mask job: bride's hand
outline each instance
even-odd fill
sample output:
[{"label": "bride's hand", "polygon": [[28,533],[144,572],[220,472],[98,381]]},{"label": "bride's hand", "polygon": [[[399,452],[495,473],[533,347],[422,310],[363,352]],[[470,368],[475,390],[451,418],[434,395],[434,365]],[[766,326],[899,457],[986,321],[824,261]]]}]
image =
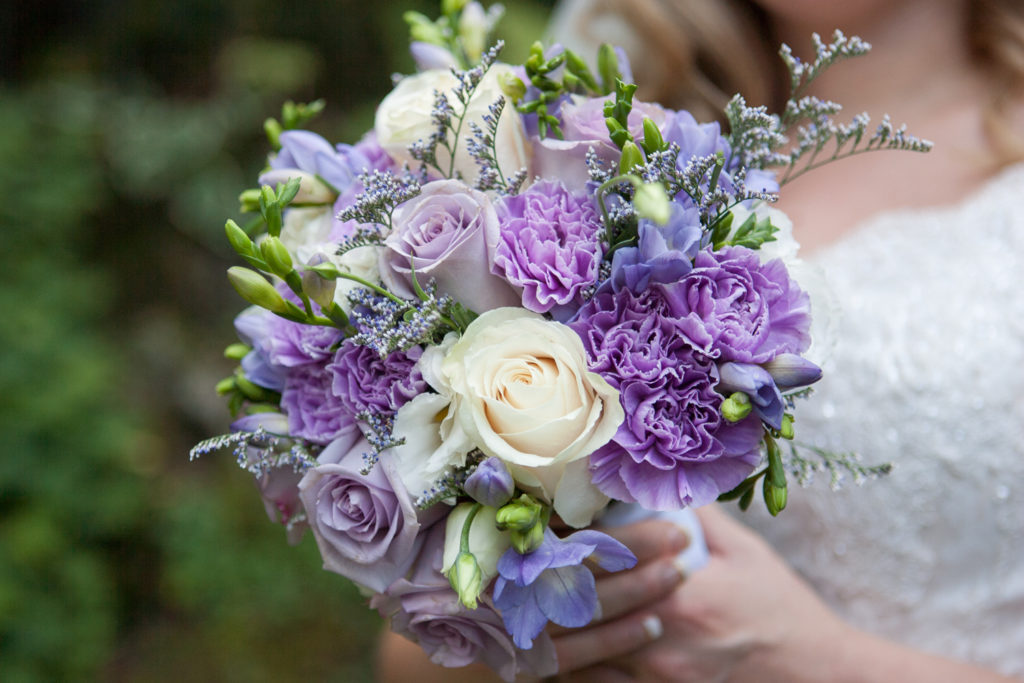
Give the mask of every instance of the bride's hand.
[{"label": "bride's hand", "polygon": [[[630,681],[714,681],[831,680],[824,667],[830,667],[830,658],[820,655],[844,641],[847,628],[760,538],[714,506],[698,509],[711,555],[710,563],[653,606],[646,601],[654,591],[650,575],[638,570],[603,577],[598,581],[602,603],[626,617],[557,638],[561,675],[560,680],[584,680],[592,683]],[[658,618],[664,634],[622,657],[612,651],[623,640],[636,645],[644,636],[643,623],[653,615]],[[632,543],[639,547],[656,542],[665,522],[628,527]],[[600,663],[580,668],[589,659],[603,658]],[[572,638],[571,647],[563,642]]]}]

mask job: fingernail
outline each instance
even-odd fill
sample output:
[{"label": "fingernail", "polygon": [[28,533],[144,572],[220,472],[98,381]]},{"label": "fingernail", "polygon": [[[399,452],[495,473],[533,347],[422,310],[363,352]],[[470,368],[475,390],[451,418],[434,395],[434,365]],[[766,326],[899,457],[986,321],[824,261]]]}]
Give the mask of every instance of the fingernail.
[{"label": "fingernail", "polygon": [[658,616],[652,614],[643,619],[642,626],[646,634],[650,640],[655,640],[661,637],[664,631],[662,622]]},{"label": "fingernail", "polygon": [[673,549],[681,550],[686,548],[689,544],[689,536],[683,528],[675,526],[669,535],[669,542]]},{"label": "fingernail", "polygon": [[665,563],[661,571],[661,575],[664,582],[667,586],[674,586],[680,582],[685,578],[685,571],[677,558]]},{"label": "fingernail", "polygon": [[596,622],[601,620],[603,612],[602,606],[598,600],[595,608],[593,617],[592,621]]},{"label": "fingernail", "polygon": [[682,556],[678,556],[673,559],[673,564],[675,568],[682,580],[686,579],[689,573],[689,569],[687,565]]}]

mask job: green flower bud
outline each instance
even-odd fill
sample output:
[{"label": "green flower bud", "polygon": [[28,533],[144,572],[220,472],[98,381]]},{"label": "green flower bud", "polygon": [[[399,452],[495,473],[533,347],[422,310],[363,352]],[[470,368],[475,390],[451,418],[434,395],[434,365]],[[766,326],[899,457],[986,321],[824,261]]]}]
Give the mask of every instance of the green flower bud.
[{"label": "green flower bud", "polygon": [[467,3],[463,0],[455,0],[455,4],[461,4],[462,13],[459,18],[458,29],[464,50],[471,63],[479,60],[486,46],[485,44],[488,31],[488,24],[486,15],[481,5],[477,2]]},{"label": "green flower bud", "polygon": [[408,11],[403,14],[404,21],[409,25],[410,31],[410,35],[413,40],[444,46],[445,42],[444,35],[438,26],[426,16],[418,12],[412,11]]},{"label": "green flower bud", "polygon": [[615,81],[620,75],[617,55],[613,47],[609,44],[605,43],[600,46],[598,53],[598,69],[605,91],[610,92],[613,88]]},{"label": "green flower bud", "polygon": [[446,15],[450,15],[460,11],[466,6],[468,0],[442,0],[441,7],[442,13]]},{"label": "green flower bud", "polygon": [[264,122],[264,130],[273,149],[280,149],[280,134],[284,131],[282,126],[275,118],[267,118]]},{"label": "green flower bud", "polygon": [[267,309],[275,313],[285,313],[289,311],[287,303],[274,286],[261,275],[253,270],[238,266],[228,268],[227,274],[232,285],[243,298],[250,303]]},{"label": "green flower bud", "polygon": [[527,494],[522,494],[520,498],[509,503],[498,509],[496,517],[497,527],[502,530],[513,530],[523,532],[530,530],[541,521],[542,505]]},{"label": "green flower bud", "polygon": [[302,290],[325,311],[333,305],[336,288],[337,283],[335,279],[324,278],[315,271],[308,268],[301,273],[301,278]]},{"label": "green flower bud", "polygon": [[509,533],[513,547],[521,554],[527,554],[534,551],[543,543],[544,537],[545,525],[539,521],[527,531],[521,531],[511,530]]},{"label": "green flower bud", "polygon": [[766,476],[764,481],[763,490],[763,495],[768,511],[772,516],[776,516],[786,507],[788,495],[786,487],[779,487],[772,484]]},{"label": "green flower bud", "polygon": [[251,351],[251,347],[245,344],[239,343],[235,343],[230,345],[224,350],[224,357],[233,360],[240,360],[246,356]]},{"label": "green flower bud", "polygon": [[283,278],[294,270],[292,259],[287,249],[278,237],[271,236],[267,236],[260,242],[260,250],[264,260],[272,273]]},{"label": "green flower bud", "polygon": [[643,122],[644,137],[643,146],[644,150],[649,154],[659,151],[664,147],[664,141],[658,128],[654,121],[648,117],[644,117]]},{"label": "green flower bud", "polygon": [[[642,151],[633,141],[627,139],[622,146],[622,155],[620,159],[619,172],[622,174],[628,174],[637,166],[643,166],[646,162]],[[621,128],[621,126],[616,120],[615,125]]]},{"label": "green flower bud", "polygon": [[514,104],[525,96],[527,88],[523,81],[511,72],[504,71],[498,74],[498,83],[504,95],[510,99]]},{"label": "green flower bud", "polygon": [[742,392],[736,392],[732,394],[722,403],[721,410],[723,417],[728,421],[733,423],[738,422],[748,416],[752,410],[752,405],[748,396]]},{"label": "green flower bud", "polygon": [[239,196],[240,208],[240,212],[245,213],[260,211],[260,201],[261,191],[255,187],[242,192]]},{"label": "green flower bud", "polygon": [[475,556],[471,553],[461,551],[448,573],[448,579],[453,589],[458,594],[460,602],[468,608],[477,609],[477,599],[483,590],[482,573]]},{"label": "green flower bud", "polygon": [[644,183],[636,190],[633,201],[634,207],[639,217],[649,219],[660,225],[664,225],[668,222],[671,215],[671,203],[664,187],[659,181],[652,183]]},{"label": "green flower bud", "polygon": [[794,420],[791,414],[787,413],[783,415],[781,426],[779,433],[781,437],[788,440],[792,440],[795,435],[793,424]]},{"label": "green flower bud", "polygon": [[236,389],[235,378],[233,377],[228,377],[219,381],[216,386],[216,393],[219,395],[225,395],[232,392]]},{"label": "green flower bud", "polygon": [[607,116],[605,120],[609,133],[609,137],[616,146],[623,147],[625,143],[631,139],[629,132],[618,120],[611,116]]},{"label": "green flower bud", "polygon": [[225,226],[226,234],[230,244],[237,253],[243,256],[255,256],[255,251],[252,241],[242,228],[233,220],[228,219]]}]

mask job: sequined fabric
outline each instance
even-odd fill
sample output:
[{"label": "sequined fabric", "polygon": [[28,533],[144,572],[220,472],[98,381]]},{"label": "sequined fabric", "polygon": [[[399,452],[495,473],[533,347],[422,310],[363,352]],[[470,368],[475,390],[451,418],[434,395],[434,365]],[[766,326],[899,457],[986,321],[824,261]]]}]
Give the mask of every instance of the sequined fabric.
[{"label": "sequined fabric", "polygon": [[1008,674],[1024,675],[1024,207],[1024,164],[1006,170],[969,199],[953,207],[886,213],[812,258],[824,270],[842,314],[836,325],[838,337],[816,395],[798,407],[797,438],[836,450],[857,450],[866,463],[894,462],[895,470],[886,478],[832,492],[823,474],[808,489],[792,488],[788,508],[776,520],[754,511],[745,517],[854,625],[921,649],[990,666]]}]

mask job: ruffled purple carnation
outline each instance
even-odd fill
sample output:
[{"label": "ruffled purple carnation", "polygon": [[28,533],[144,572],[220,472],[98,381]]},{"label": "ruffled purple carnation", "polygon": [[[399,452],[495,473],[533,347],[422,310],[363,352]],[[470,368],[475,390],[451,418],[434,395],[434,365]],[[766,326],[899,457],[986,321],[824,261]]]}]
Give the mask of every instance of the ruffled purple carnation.
[{"label": "ruffled purple carnation", "polygon": [[384,359],[368,347],[347,341],[337,350],[332,363],[326,366],[333,376],[332,390],[351,415],[366,411],[382,415],[393,415],[401,406],[426,389],[426,384],[416,366],[423,349],[414,347],[405,352],[395,351]]},{"label": "ruffled purple carnation", "polygon": [[553,311],[557,319],[560,312],[571,314],[583,303],[583,291],[596,282],[603,251],[598,235],[603,227],[591,199],[571,193],[559,181],[543,181],[535,184],[521,194],[505,198],[497,207],[499,224],[487,237],[493,260],[492,271],[522,290],[522,300],[524,308],[541,313]]},{"label": "ruffled purple carnation", "polygon": [[315,443],[327,444],[354,424],[354,418],[345,405],[332,391],[334,376],[323,364],[309,364],[293,368],[289,371],[282,394],[281,405],[288,417],[289,433],[293,436],[304,438]]},{"label": "ruffled purple carnation", "polygon": [[758,446],[763,432],[756,417],[733,424],[723,420],[720,410],[723,397],[715,389],[719,373],[710,358],[698,350],[706,341],[692,319],[673,317],[663,285],[655,285],[638,297],[628,290],[599,293],[581,309],[578,319],[572,325],[583,340],[592,368],[619,390],[626,418],[611,441],[589,457],[593,483],[606,495],[628,502],[638,502],[649,509],[670,510],[712,502],[722,492],[730,490],[747,476],[759,460]]},{"label": "ruffled purple carnation", "polygon": [[389,620],[392,630],[418,643],[433,663],[447,667],[461,667],[476,662],[483,662],[507,681],[513,681],[517,673],[541,677],[554,675],[557,665],[553,644],[548,634],[541,634],[528,651],[516,647],[488,594],[480,595],[477,609],[471,610],[462,605],[441,571],[444,541],[444,524],[436,524],[428,531],[421,551],[410,576],[396,581],[388,587],[387,591],[372,598],[369,604]]},{"label": "ruffled purple carnation", "polygon": [[757,364],[769,361],[783,353],[800,354],[810,346],[809,326],[811,321],[809,297],[791,279],[782,261],[777,259],[762,265],[756,252],[743,247],[728,247],[716,252],[706,250],[698,253],[692,270],[676,284],[666,285],[674,315],[687,318],[703,327],[717,360]]}]

